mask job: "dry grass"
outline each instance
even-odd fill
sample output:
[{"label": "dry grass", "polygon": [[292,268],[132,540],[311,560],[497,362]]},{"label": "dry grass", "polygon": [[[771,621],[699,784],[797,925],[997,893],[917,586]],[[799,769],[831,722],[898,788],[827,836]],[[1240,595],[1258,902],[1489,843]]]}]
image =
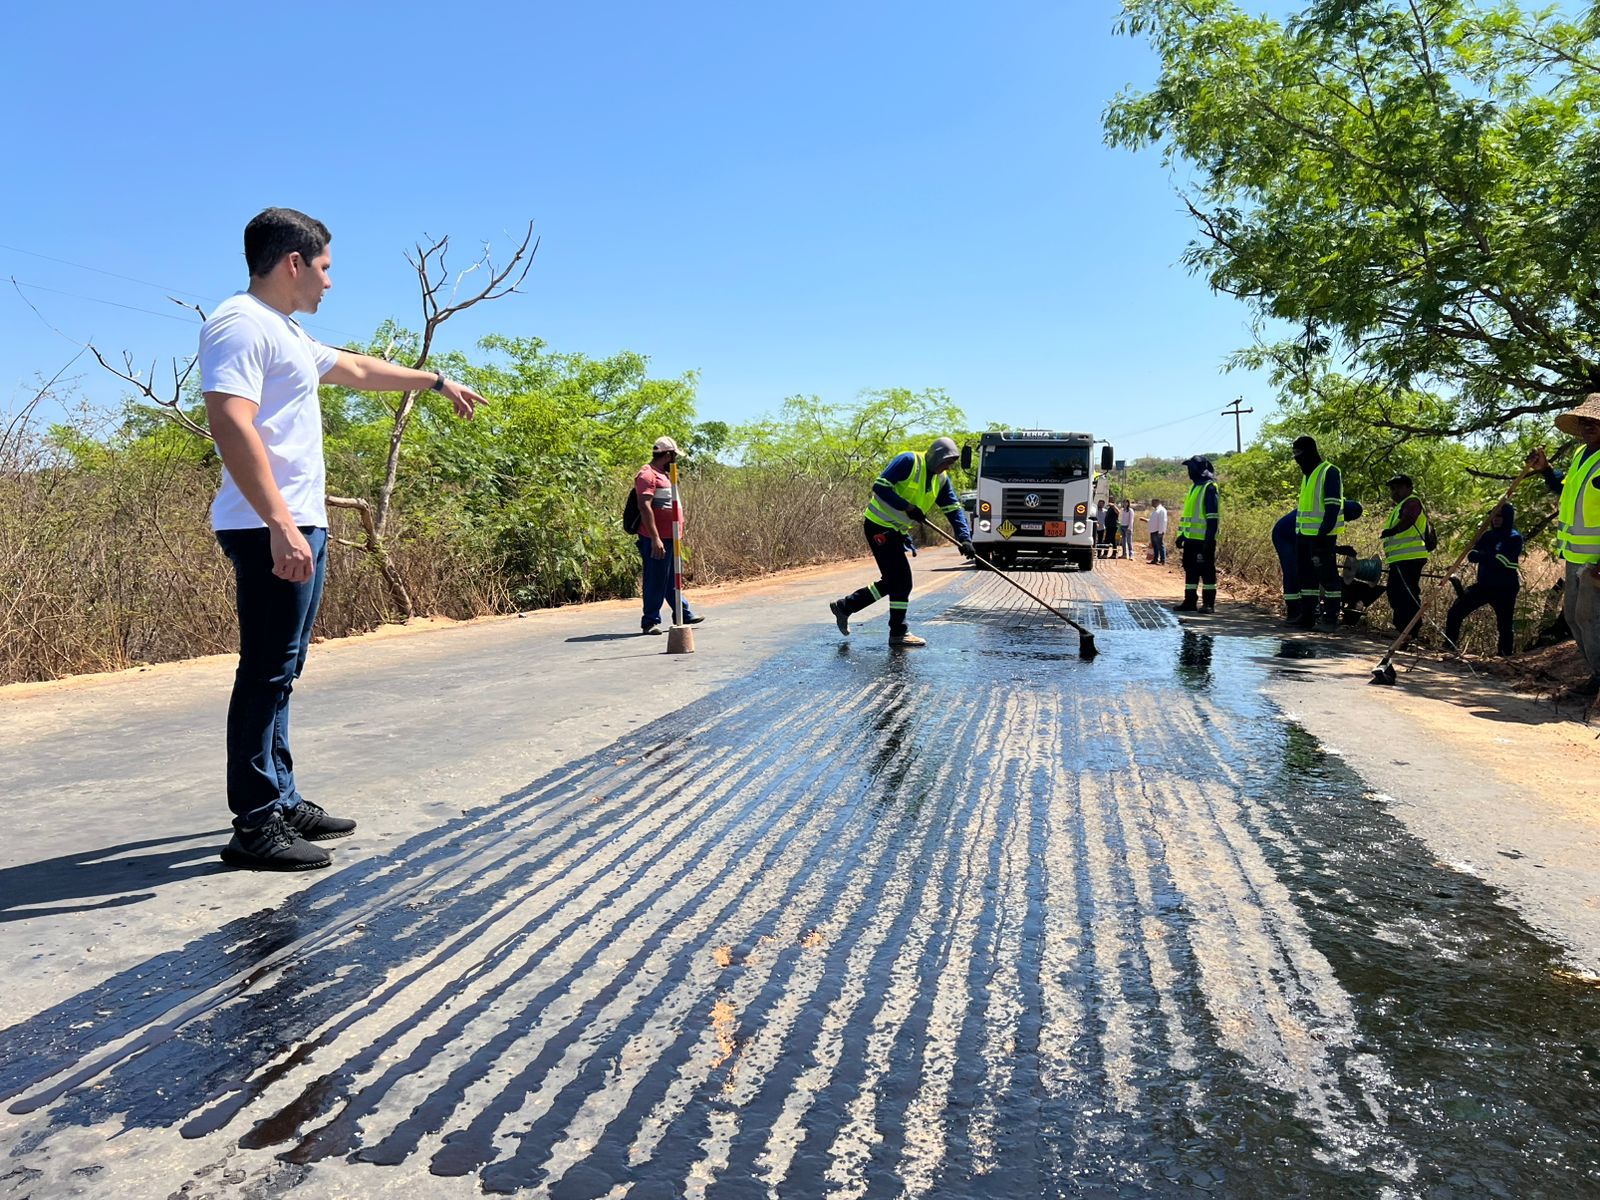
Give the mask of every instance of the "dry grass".
[{"label": "dry grass", "polygon": [[[92,472],[54,467],[0,471],[0,683],[37,680],[225,651],[236,647],[232,571],[209,530],[208,509],[216,484],[212,471],[189,460],[127,457],[112,459]],[[460,618],[504,608],[504,595],[495,578],[438,541],[408,538],[403,529],[394,541],[394,557],[420,611]],[[330,546],[329,577],[317,628],[319,635],[333,637],[371,629],[387,620],[392,610],[382,579],[363,552],[336,544]],[[355,519],[335,512],[333,534],[358,538]]]},{"label": "dry grass", "polygon": [[[42,438],[0,437],[0,684],[122,668],[232,650],[237,644],[232,572],[209,529],[208,508],[217,485],[216,468],[183,451],[122,451],[91,455],[85,465],[63,466]],[[690,574],[696,583],[707,584],[852,556],[861,552],[859,522],[865,489],[854,482],[813,481],[764,472],[713,469],[703,477],[684,480],[690,515]],[[409,526],[399,512],[392,518],[388,548],[420,614],[462,618],[515,609],[518,588],[486,539],[428,526]],[[318,636],[339,637],[372,629],[395,617],[389,593],[367,554],[338,540],[361,538],[354,514],[332,509],[329,573],[317,624]],[[631,549],[618,531],[604,542],[618,558],[593,592],[594,598],[636,593],[637,577],[626,568]]]}]

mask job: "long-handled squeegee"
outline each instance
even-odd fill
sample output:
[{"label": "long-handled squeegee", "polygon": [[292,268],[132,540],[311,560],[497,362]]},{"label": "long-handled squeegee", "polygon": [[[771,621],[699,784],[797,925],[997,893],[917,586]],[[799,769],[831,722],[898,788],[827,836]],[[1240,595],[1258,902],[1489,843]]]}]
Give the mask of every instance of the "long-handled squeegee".
[{"label": "long-handled squeegee", "polygon": [[[1395,685],[1397,676],[1392,659],[1402,650],[1421,622],[1425,609],[1420,606],[1417,612],[1387,649],[1383,657],[1371,673],[1370,683],[1385,686]],[[1466,560],[1467,555],[1480,537],[1490,528],[1494,516],[1512,496],[1516,489],[1532,472],[1526,466],[1512,481],[1500,499],[1489,511],[1489,515],[1446,574],[1453,577]]]},{"label": "long-handled squeegee", "polygon": [[[1001,571],[983,558],[974,554],[976,561],[1017,589],[1055,616],[1076,630],[1079,636],[1079,656],[1086,660],[1094,658],[1097,652],[1093,633],[1083,626],[1070,618],[1009,575]],[[924,522],[924,528],[930,529],[958,548],[960,543],[949,533],[930,522]]]}]

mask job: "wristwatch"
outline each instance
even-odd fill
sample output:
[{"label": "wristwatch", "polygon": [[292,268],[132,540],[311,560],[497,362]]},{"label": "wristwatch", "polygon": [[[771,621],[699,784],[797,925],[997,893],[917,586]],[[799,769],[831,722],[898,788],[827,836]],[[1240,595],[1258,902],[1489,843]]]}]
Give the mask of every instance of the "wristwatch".
[{"label": "wristwatch", "polygon": [[436,381],[430,386],[430,390],[443,393],[446,377],[443,372],[436,372]]}]

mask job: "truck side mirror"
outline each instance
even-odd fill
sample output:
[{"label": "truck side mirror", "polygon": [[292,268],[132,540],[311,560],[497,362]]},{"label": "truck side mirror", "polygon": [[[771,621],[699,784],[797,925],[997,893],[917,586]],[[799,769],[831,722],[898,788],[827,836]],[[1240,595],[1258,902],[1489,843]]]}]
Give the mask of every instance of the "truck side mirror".
[{"label": "truck side mirror", "polygon": [[970,470],[972,466],[972,448],[970,444],[964,444],[961,449],[960,464],[963,470]]},{"label": "truck side mirror", "polygon": [[1113,446],[1108,445],[1103,445],[1100,458],[1100,470],[1103,472],[1111,472],[1114,468],[1115,462]]}]

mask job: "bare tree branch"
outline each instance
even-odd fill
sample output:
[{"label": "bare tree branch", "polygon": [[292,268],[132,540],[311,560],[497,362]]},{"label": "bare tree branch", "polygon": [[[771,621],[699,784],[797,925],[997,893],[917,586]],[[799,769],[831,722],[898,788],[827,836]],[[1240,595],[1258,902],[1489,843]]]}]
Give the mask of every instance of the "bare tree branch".
[{"label": "bare tree branch", "polygon": [[[456,278],[458,282],[481,265],[489,271],[488,279],[476,292],[459,302],[454,297],[440,298],[450,277],[445,261],[449,241],[448,235],[430,242],[426,247],[419,243],[406,257],[418,277],[424,324],[419,349],[411,365],[420,369],[427,364],[437,330],[450,318],[484,301],[496,300],[516,292],[530,269],[538,248],[531,220],[519,245],[503,268],[495,269],[489,246],[475,265]],[[376,507],[377,528],[380,533],[386,529],[398,476],[401,445],[415,411],[418,392],[404,392],[394,412],[385,467]]]},{"label": "bare tree branch", "polygon": [[[176,358],[172,365],[174,381],[171,397],[158,395],[148,380],[140,378],[133,366],[131,355],[124,353],[124,369],[119,369],[108,362],[97,347],[90,343],[87,347],[102,367],[107,371],[135,387],[153,404],[163,411],[171,421],[191,434],[209,441],[212,440],[209,430],[184,413],[181,406],[183,389],[198,360],[192,357],[180,371]],[[154,375],[154,363],[150,375]]]}]

